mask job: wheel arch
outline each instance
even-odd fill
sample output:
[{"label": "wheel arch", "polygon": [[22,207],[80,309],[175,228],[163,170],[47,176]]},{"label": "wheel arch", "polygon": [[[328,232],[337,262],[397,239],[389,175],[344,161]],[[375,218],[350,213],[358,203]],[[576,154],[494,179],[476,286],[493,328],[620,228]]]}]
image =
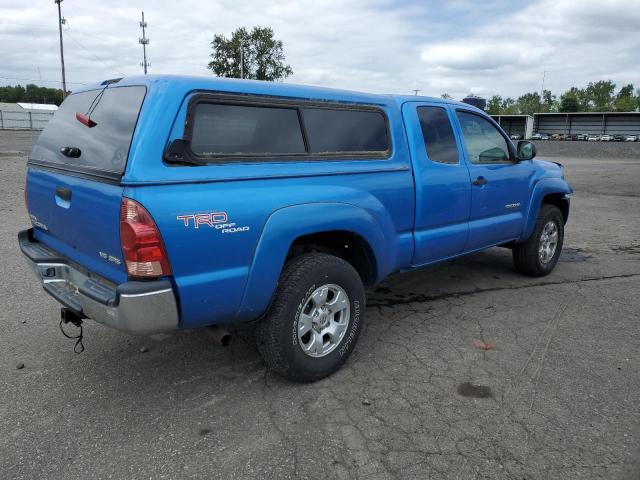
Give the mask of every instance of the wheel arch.
[{"label": "wheel arch", "polygon": [[286,261],[302,253],[313,251],[319,251],[333,254],[344,259],[353,265],[363,279],[363,283],[372,284],[391,273],[395,268],[396,251],[397,247],[391,236],[367,210],[354,205],[343,203],[311,203],[285,207],[272,213],[265,223],[253,256],[242,301],[235,320],[242,321],[252,320],[260,316],[268,307],[274,294],[278,279]]},{"label": "wheel arch", "polygon": [[540,180],[534,187],[529,205],[529,208],[525,217],[525,222],[521,241],[526,240],[531,234],[534,228],[538,214],[542,204],[550,204],[558,207],[562,213],[565,225],[568,220],[570,205],[570,197],[572,190],[565,180],[561,178],[550,178]]}]

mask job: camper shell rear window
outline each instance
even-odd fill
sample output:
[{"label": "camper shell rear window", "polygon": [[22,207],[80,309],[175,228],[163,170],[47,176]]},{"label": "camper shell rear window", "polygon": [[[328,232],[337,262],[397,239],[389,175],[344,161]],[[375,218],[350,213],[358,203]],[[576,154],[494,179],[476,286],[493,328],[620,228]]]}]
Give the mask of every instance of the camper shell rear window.
[{"label": "camper shell rear window", "polygon": [[[120,177],[125,169],[131,141],[146,91],[144,86],[108,87],[72,94],[67,97],[46,126],[30,152],[29,158],[31,162],[64,169],[115,177]],[[87,124],[77,119],[77,114],[91,121]],[[65,148],[75,148],[75,151],[64,153]]]}]

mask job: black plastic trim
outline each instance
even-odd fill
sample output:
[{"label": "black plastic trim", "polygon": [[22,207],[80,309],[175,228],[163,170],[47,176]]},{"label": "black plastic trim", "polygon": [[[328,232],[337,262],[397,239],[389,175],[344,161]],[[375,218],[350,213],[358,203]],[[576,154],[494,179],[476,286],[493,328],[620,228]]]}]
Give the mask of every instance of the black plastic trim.
[{"label": "black plastic trim", "polygon": [[39,256],[34,256],[28,247],[37,242],[34,237],[33,232],[33,228],[29,229],[20,231],[18,234],[18,240],[20,248],[23,254],[32,261],[36,263],[55,263],[68,264],[67,259],[64,257],[55,255]]},{"label": "black plastic trim", "polygon": [[121,181],[122,174],[88,168],[88,167],[65,165],[59,163],[39,160],[29,159],[26,166],[40,170],[51,171],[53,172],[96,181],[112,184],[119,185]]},{"label": "black plastic trim", "polygon": [[[163,157],[166,164],[172,166],[189,164],[193,166],[242,162],[248,163],[263,162],[316,161],[373,160],[385,160],[390,158],[393,152],[391,131],[387,114],[380,106],[368,104],[349,103],[254,95],[253,94],[241,95],[199,91],[192,95],[188,102],[182,139],[185,145],[184,152],[187,162],[176,161],[169,156],[169,149],[173,142],[168,142]],[[304,154],[228,154],[211,156],[197,154],[191,150],[190,145],[193,132],[193,117],[195,108],[199,103],[247,106],[255,106],[296,109],[297,111],[306,151]],[[321,108],[333,110],[367,111],[379,113],[383,118],[385,125],[388,144],[388,149],[384,151],[344,152],[334,152],[321,154],[309,152],[308,139],[301,108]]]}]

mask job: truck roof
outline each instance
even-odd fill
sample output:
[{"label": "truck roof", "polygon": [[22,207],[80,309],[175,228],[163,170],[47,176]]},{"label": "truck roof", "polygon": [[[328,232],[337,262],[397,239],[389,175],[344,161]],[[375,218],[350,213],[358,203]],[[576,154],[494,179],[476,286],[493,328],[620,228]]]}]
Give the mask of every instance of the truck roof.
[{"label": "truck roof", "polygon": [[409,95],[385,94],[378,94],[324,87],[288,83],[216,77],[210,76],[151,75],[142,75],[109,80],[91,85],[87,85],[75,90],[74,93],[102,88],[109,84],[117,84],[118,86],[163,84],[177,92],[187,92],[195,90],[213,90],[232,93],[245,93],[307,99],[312,100],[327,100],[341,102],[386,105],[390,103],[396,103],[400,105],[406,102],[418,101],[458,105],[475,108],[468,104],[434,97]]}]

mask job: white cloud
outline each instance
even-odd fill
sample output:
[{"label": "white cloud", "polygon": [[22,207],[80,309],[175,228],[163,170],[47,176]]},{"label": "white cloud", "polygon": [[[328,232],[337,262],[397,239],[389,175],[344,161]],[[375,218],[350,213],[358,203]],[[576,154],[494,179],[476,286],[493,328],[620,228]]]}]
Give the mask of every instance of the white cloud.
[{"label": "white cloud", "polygon": [[465,84],[459,80],[468,77],[471,91],[485,94],[496,93],[514,96],[530,91],[539,91],[543,74],[546,70],[546,87],[559,94],[571,86],[584,86],[587,82],[602,79],[612,79],[620,84],[640,81],[640,65],[638,54],[640,50],[640,8],[631,8],[629,1],[615,0],[605,2],[599,1],[543,0],[478,27],[458,39],[427,44],[422,49],[421,60],[427,67],[435,69],[443,79],[450,79],[458,85]]},{"label": "white cloud", "polygon": [[[540,0],[514,10],[513,3],[500,0],[478,3],[465,0],[450,2],[428,2],[380,0],[339,0],[257,1],[215,0],[206,2],[183,0],[179,2],[140,0],[133,7],[130,1],[114,0],[109,2],[66,0],[61,4],[69,25],[65,29],[65,56],[68,82],[87,83],[122,75],[140,74],[141,48],[138,43],[140,10],[144,9],[151,41],[148,52],[152,73],[196,74],[207,75],[211,39],[215,33],[230,34],[237,26],[271,26],[285,45],[285,54],[295,73],[287,81],[378,92],[409,93],[416,87],[424,94],[439,95],[446,91],[458,99],[471,91],[478,94],[512,96],[539,89],[543,70],[547,71],[547,86],[559,94],[566,88],[606,77],[621,83],[640,83],[639,39],[640,9],[618,0],[609,2],[557,0]],[[4,59],[0,77],[56,80],[60,78],[56,10],[52,0],[35,0],[25,9],[23,0],[0,0],[0,58]],[[13,79],[0,78],[1,84],[16,83]]]}]

